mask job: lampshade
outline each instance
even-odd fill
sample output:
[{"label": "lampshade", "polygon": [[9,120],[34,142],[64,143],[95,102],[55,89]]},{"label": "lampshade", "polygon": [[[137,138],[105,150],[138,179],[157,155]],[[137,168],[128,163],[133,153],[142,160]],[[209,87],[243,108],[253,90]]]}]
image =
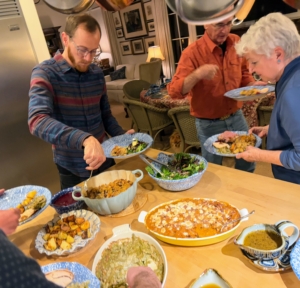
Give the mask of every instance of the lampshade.
[{"label": "lampshade", "polygon": [[148,56],[146,62],[150,62],[150,59],[153,58],[158,58],[162,60],[166,60],[165,59],[163,55],[159,46],[152,46],[148,48]]}]

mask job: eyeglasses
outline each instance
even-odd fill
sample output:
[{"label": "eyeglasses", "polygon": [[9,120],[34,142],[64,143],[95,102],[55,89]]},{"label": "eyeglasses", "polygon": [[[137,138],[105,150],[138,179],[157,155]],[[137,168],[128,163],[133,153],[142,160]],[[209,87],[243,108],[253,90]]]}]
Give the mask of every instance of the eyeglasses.
[{"label": "eyeglasses", "polygon": [[96,57],[100,55],[101,53],[101,51],[100,44],[97,49],[91,50],[89,50],[85,48],[77,46],[73,39],[70,36],[70,40],[74,43],[75,47],[77,50],[77,54],[79,57],[84,58],[89,54],[93,57]]},{"label": "eyeglasses", "polygon": [[227,22],[229,23],[222,23],[212,24],[213,26],[214,27],[218,30],[220,30],[224,28],[224,27],[231,28],[232,26],[232,21]]}]

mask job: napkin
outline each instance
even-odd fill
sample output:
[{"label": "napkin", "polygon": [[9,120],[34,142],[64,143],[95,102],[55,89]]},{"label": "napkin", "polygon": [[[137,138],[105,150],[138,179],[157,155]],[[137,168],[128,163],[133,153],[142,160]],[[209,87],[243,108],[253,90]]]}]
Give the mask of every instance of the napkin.
[{"label": "napkin", "polygon": [[292,250],[290,255],[291,259],[290,263],[293,270],[299,280],[300,280],[300,241],[299,239],[296,243],[296,244]]}]

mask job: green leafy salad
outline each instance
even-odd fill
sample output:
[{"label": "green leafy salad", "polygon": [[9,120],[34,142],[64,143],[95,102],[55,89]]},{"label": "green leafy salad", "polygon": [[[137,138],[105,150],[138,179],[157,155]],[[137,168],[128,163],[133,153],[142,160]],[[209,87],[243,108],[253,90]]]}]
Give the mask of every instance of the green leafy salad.
[{"label": "green leafy salad", "polygon": [[155,177],[167,180],[176,180],[183,179],[195,174],[204,170],[205,166],[204,162],[193,156],[187,153],[177,153],[170,157],[168,163],[168,167],[169,166],[176,169],[169,169],[165,166],[161,166],[161,175],[148,166],[146,167],[146,171]]},{"label": "green leafy salad", "polygon": [[133,138],[132,143],[127,146],[127,154],[137,153],[143,150],[147,147],[148,144],[142,141],[140,141],[137,139]]}]

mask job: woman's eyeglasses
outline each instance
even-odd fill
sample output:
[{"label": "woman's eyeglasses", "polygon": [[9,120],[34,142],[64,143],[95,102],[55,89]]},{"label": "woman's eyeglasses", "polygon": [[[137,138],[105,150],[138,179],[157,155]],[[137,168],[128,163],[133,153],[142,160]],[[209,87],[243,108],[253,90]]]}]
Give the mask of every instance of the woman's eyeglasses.
[{"label": "woman's eyeglasses", "polygon": [[91,50],[89,50],[85,48],[78,46],[76,44],[72,38],[69,39],[73,42],[73,45],[74,43],[76,50],[77,48],[77,55],[82,58],[85,58],[89,53],[92,57],[96,57],[99,56],[101,52],[100,45],[99,45],[97,49]]}]

